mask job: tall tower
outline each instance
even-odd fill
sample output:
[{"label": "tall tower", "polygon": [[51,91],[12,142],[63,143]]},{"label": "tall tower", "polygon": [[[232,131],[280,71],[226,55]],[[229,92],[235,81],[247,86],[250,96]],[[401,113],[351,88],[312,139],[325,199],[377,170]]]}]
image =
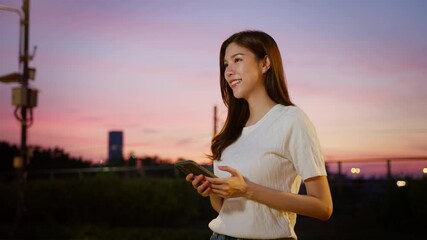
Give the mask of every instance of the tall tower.
[{"label": "tall tower", "polygon": [[113,166],[122,166],[124,161],[123,160],[123,131],[110,131],[109,133],[108,148],[108,165]]}]

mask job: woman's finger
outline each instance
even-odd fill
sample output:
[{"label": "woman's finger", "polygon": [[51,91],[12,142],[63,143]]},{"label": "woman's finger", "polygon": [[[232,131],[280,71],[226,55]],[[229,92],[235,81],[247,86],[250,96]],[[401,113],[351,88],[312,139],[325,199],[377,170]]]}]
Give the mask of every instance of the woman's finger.
[{"label": "woman's finger", "polygon": [[229,172],[231,175],[232,176],[238,176],[240,175],[238,171],[235,169],[231,167],[227,166],[220,166],[217,168],[223,171]]},{"label": "woman's finger", "polygon": [[203,182],[204,178],[204,176],[203,175],[199,175],[195,177],[194,176],[194,180],[192,182],[193,187],[197,189],[199,185]]},{"label": "woman's finger", "polygon": [[193,181],[194,176],[195,175],[191,173],[186,176],[186,181],[191,182]]},{"label": "woman's finger", "polygon": [[209,187],[205,190],[206,191],[202,193],[202,196],[206,197],[210,195],[211,193],[211,188]]},{"label": "woman's finger", "polygon": [[204,182],[197,187],[197,191],[200,193],[204,192],[207,187],[209,186],[209,182],[206,181]]}]

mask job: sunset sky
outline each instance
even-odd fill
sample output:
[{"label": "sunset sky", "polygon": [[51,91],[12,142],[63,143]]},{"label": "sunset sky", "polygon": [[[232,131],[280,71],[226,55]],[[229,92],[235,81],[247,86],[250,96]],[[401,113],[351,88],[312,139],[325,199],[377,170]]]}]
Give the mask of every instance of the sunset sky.
[{"label": "sunset sky", "polygon": [[[277,40],[284,61],[287,80],[292,100],[309,115],[316,127],[326,159],[333,160],[373,157],[427,156],[427,1],[367,1],[218,1],[174,0],[168,1],[32,0],[30,10],[30,49],[37,45],[36,58],[29,64],[37,69],[36,79],[30,85],[39,90],[38,106],[34,111],[34,124],[29,130],[29,144],[47,147],[61,147],[72,155],[99,162],[107,157],[108,130],[124,130],[125,156],[132,152],[139,156],[153,155],[174,160],[180,157],[204,162],[213,132],[213,106],[219,106],[220,125],[225,120],[226,110],[220,97],[218,56],[221,42],[235,32],[248,29],[263,30]],[[19,18],[16,14],[0,10],[0,75],[18,71]],[[14,108],[11,103],[11,88],[18,85],[1,83],[0,88],[0,141],[20,144],[20,124],[13,116]],[[0,4],[20,8],[22,1],[0,0]]]}]

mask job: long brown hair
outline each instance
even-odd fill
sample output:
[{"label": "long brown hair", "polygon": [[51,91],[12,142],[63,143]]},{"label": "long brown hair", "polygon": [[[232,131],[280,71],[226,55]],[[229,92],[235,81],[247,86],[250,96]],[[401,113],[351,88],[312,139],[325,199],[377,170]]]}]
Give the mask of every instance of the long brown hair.
[{"label": "long brown hair", "polygon": [[268,95],[275,102],[287,106],[294,105],[291,101],[288,93],[281,55],[277,45],[274,39],[266,33],[259,31],[243,31],[234,34],[224,41],[221,46],[219,59],[220,69],[220,85],[222,98],[225,105],[228,109],[228,112],[224,127],[211,141],[211,147],[212,155],[208,156],[212,160],[220,160],[223,150],[234,142],[239,138],[246,123],[249,117],[249,107],[246,99],[236,99],[231,88],[225,79],[224,72],[225,74],[224,58],[226,49],[230,43],[235,43],[240,46],[246,48],[252,52],[258,60],[262,59],[268,56],[270,60],[270,67],[265,76],[265,85]]}]

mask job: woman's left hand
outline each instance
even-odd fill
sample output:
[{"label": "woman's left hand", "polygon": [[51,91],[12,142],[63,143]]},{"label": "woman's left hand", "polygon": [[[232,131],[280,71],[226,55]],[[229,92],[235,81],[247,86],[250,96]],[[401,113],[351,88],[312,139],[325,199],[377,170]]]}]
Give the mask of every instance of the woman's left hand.
[{"label": "woman's left hand", "polygon": [[247,190],[248,185],[244,178],[237,170],[232,168],[228,166],[219,166],[218,169],[229,172],[231,176],[227,178],[211,178],[207,177],[206,179],[211,183],[211,190],[214,194],[223,198],[245,197]]}]

